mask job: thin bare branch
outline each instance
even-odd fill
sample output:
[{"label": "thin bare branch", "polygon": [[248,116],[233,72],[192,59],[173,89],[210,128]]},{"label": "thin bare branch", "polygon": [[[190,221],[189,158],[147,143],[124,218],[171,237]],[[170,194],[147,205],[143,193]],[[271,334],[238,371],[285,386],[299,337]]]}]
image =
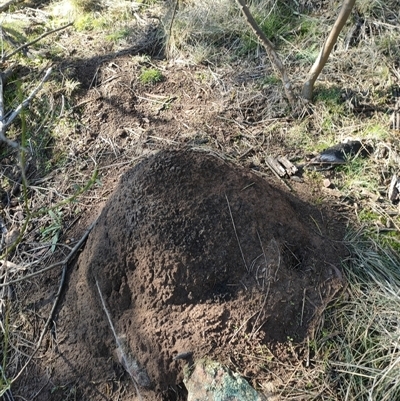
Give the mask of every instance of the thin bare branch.
[{"label": "thin bare branch", "polygon": [[4,113],[5,115],[4,108],[3,87],[3,80],[1,74],[0,77],[0,141],[2,141],[6,143],[10,146],[14,148],[18,148],[19,146],[17,142],[12,141],[5,136],[6,128],[4,128],[3,119],[4,121]]},{"label": "thin bare branch", "polygon": [[19,2],[21,0],[10,0],[5,3],[1,5],[0,6],[0,12],[6,11],[9,7],[15,3]]},{"label": "thin bare branch", "polygon": [[112,321],[111,315],[107,307],[98,282],[96,277],[95,281],[101,302],[103,310],[106,316],[115,340],[117,347],[117,352],[119,356],[122,365],[129,375],[135,387],[138,397],[140,401],[142,400],[141,394],[139,390],[139,386],[143,380],[139,380],[139,374],[140,372],[145,379],[144,387],[150,386],[150,380],[147,375],[147,372],[139,366],[138,362],[134,359],[127,345],[123,340],[121,336],[118,335],[115,329],[114,325]]},{"label": "thin bare branch", "polygon": [[67,264],[64,264],[58,290],[55,297],[52,307],[45,324],[42,330],[41,334],[34,350],[26,362],[22,367],[16,376],[12,379],[12,383],[18,380],[18,379],[22,374],[30,363],[37,352],[40,348],[44,337],[48,329],[53,318],[54,313],[58,304],[59,299],[64,285],[67,267]]},{"label": "thin bare branch", "polygon": [[64,29],[74,24],[71,22],[61,27],[60,27],[47,32],[46,32],[37,38],[30,42],[22,45],[20,46],[12,52],[8,54],[3,55],[1,59],[2,63],[3,62],[19,52],[24,49],[36,43],[41,40],[45,37],[59,31]]},{"label": "thin bare branch", "polygon": [[247,272],[249,272],[249,269],[245,258],[244,253],[242,249],[238,235],[234,221],[232,212],[228,198],[226,194],[225,195],[226,199],[230,215],[234,231],[238,244],[245,267]]},{"label": "thin bare branch", "polygon": [[309,73],[308,79],[304,84],[302,91],[302,97],[307,100],[311,101],[315,82],[322,70],[326,63],[335,43],[353,8],[356,0],[344,0],[342,7],[333,27],[326,40],[316,60]]},{"label": "thin bare branch", "polygon": [[50,75],[52,70],[50,66],[45,75],[39,84],[23,102],[14,110],[6,121],[4,121],[4,110],[3,87],[3,80],[0,74],[0,141],[3,141],[13,148],[20,148],[19,144],[7,138],[5,134],[9,126],[13,121],[20,113],[24,107],[26,107],[41,88]]},{"label": "thin bare branch", "polygon": [[236,0],[243,14],[254,33],[257,37],[262,43],[270,59],[273,66],[277,69],[279,73],[284,86],[285,93],[290,104],[295,109],[297,102],[290,79],[284,66],[272,43],[266,36],[257,23],[251,13],[245,1],[246,0]]},{"label": "thin bare branch", "polygon": [[51,66],[46,72],[40,83],[38,85],[31,93],[26,99],[24,99],[22,103],[17,106],[17,107],[11,114],[7,121],[2,123],[1,130],[1,131],[4,135],[5,131],[15,118],[19,115],[23,108],[27,106],[33,98],[39,91],[50,75],[52,71],[52,70]]}]

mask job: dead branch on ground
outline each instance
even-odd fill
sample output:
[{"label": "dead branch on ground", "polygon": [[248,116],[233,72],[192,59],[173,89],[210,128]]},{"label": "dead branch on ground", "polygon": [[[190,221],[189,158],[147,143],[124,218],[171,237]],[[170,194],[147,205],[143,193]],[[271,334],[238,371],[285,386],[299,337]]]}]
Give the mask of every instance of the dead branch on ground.
[{"label": "dead branch on ground", "polygon": [[[60,279],[59,288],[57,292],[50,312],[40,336],[32,353],[17,375],[12,379],[11,383],[17,381],[26,368],[30,363],[37,352],[40,348],[44,337],[50,325],[62,291],[64,285],[66,272],[67,267],[71,259],[76,253],[83,245],[95,224],[97,220],[95,220],[89,227],[78,242],[66,257],[60,262],[51,266],[51,268],[62,265],[63,267],[62,274]],[[40,273],[42,273],[45,271],[50,270],[48,267],[47,269],[43,269]],[[2,286],[9,285],[10,283],[6,283],[0,285]],[[28,278],[26,275],[24,279]],[[31,274],[30,277],[34,277]]]}]

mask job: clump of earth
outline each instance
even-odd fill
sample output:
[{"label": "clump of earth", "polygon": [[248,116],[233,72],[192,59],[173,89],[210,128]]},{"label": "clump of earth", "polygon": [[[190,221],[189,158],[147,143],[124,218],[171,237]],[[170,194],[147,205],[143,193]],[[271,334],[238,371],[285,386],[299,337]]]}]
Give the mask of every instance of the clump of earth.
[{"label": "clump of earth", "polygon": [[69,334],[57,345],[61,356],[53,367],[59,382],[70,382],[78,377],[86,397],[97,401],[110,394],[113,386],[104,384],[117,379],[129,382],[130,378],[118,361],[116,340],[107,317],[106,308],[115,332],[132,362],[131,370],[144,400],[174,400],[186,393],[182,383],[185,358],[189,355],[195,361],[205,356],[224,362],[235,360],[240,368],[240,355],[265,345],[270,346],[288,341],[301,342],[313,331],[324,308],[342,285],[339,258],[343,251],[330,237],[330,221],[314,207],[275,186],[251,172],[205,152],[189,150],[165,150],[152,155],[124,174],[100,215],[70,276],[67,292],[58,316],[62,330]]}]

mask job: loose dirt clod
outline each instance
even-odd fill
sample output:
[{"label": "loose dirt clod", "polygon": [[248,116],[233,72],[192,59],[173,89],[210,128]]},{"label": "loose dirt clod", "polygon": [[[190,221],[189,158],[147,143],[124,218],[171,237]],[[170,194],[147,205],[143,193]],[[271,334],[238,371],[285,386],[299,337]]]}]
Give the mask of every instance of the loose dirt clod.
[{"label": "loose dirt clod", "polygon": [[193,353],[194,360],[206,355],[225,363],[232,357],[240,365],[239,355],[262,345],[288,341],[301,341],[312,331],[320,313],[342,284],[337,270],[341,250],[327,236],[328,230],[318,210],[251,173],[204,152],[188,151],[162,151],[145,160],[125,174],[104,208],[71,275],[68,289],[59,317],[60,330],[69,334],[59,345],[60,358],[54,363],[53,380],[61,384],[82,377],[87,397],[88,383],[104,383],[92,386],[91,400],[98,400],[105,391],[104,381],[123,373],[113,352],[117,346],[101,304],[95,282],[97,281],[117,333],[122,338],[140,367],[145,370],[152,383],[152,390],[141,390],[144,399],[177,399],[167,391],[182,382],[183,362],[173,357],[184,352]]}]

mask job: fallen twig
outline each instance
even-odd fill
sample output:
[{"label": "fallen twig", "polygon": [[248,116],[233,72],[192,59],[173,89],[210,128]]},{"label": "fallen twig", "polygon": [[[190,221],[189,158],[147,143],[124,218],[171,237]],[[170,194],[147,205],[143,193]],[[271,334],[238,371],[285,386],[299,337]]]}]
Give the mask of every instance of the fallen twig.
[{"label": "fallen twig", "polygon": [[61,294],[65,280],[65,278],[67,267],[67,263],[65,263],[63,267],[62,273],[60,281],[58,290],[50,312],[42,331],[38,341],[34,350],[24,365],[15,377],[11,380],[11,384],[18,380],[18,379],[22,374],[33,358],[34,356],[40,348],[44,337],[51,322]]},{"label": "fallen twig", "polygon": [[90,226],[75,246],[65,258],[60,262],[54,264],[38,272],[33,273],[29,275],[16,280],[11,281],[7,283],[0,284],[0,288],[10,284],[18,282],[37,275],[49,270],[52,268],[63,265],[63,269],[57,293],[56,293],[54,302],[50,312],[37,343],[34,350],[26,362],[16,376],[11,380],[11,384],[18,380],[29,364],[32,360],[34,356],[40,348],[41,344],[51,322],[61,294],[65,280],[65,277],[68,264],[70,260],[79,249],[87,238],[90,232],[95,224],[97,220],[90,225]]},{"label": "fallen twig", "polygon": [[96,278],[95,280],[96,286],[98,291],[103,310],[105,313],[116,343],[117,347],[117,352],[119,356],[121,364],[128,373],[135,387],[138,396],[141,401],[142,399],[139,389],[139,385],[143,387],[148,387],[152,384],[146,372],[132,356],[129,350],[127,345],[122,337],[118,335],[113,324],[110,313],[107,307],[98,282]]},{"label": "fallen twig", "polygon": [[0,283],[0,288],[26,280],[39,275],[56,267],[63,265],[67,265],[71,259],[83,244],[86,240],[89,234],[93,228],[97,220],[95,220],[90,226],[78,242],[66,257],[62,261],[55,263],[40,270],[14,280],[9,281],[5,283]]}]

